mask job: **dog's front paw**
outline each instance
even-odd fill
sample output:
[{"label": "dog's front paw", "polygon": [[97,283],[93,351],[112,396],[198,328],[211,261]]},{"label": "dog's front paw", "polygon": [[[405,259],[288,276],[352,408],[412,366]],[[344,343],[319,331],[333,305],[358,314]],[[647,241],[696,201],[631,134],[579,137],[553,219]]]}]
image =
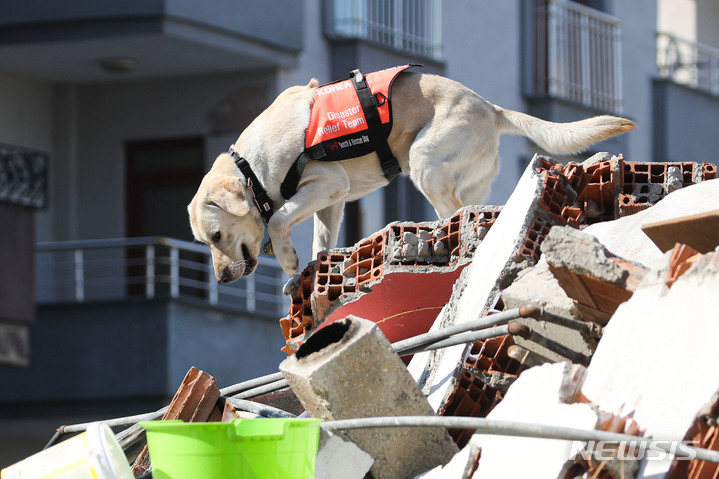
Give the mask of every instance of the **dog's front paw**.
[{"label": "dog's front paw", "polygon": [[285,284],[282,291],[284,296],[294,296],[299,290],[301,282],[301,274],[298,273],[291,277]]},{"label": "dog's front paw", "polygon": [[299,259],[296,252],[292,246],[278,249],[277,245],[274,245],[275,255],[283,270],[288,275],[292,276],[298,273],[299,265]]}]

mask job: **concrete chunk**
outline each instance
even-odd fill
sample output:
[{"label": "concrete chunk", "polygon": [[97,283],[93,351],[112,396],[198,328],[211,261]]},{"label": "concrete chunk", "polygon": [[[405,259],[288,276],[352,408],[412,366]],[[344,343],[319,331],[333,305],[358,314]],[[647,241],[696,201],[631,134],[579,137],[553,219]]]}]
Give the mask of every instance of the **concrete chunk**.
[{"label": "concrete chunk", "polygon": [[[374,322],[350,316],[327,325],[308,338],[293,356],[280,363],[280,369],[293,391],[311,415],[327,420],[333,420],[380,416],[405,415],[435,415],[431,407],[401,360],[392,350],[390,344]],[[458,450],[445,428],[382,428],[347,431],[347,437],[375,459],[371,471],[375,479],[390,478],[411,478],[420,473],[448,462]]]},{"label": "concrete chunk", "polygon": [[629,299],[646,272],[646,268],[610,254],[592,235],[571,228],[561,227],[553,227],[542,245],[542,250],[551,271],[558,280],[569,297],[575,300],[580,313],[585,320],[605,325],[621,303]]},{"label": "concrete chunk", "polygon": [[[568,318],[582,319],[573,300],[567,296],[545,260],[541,260],[535,267],[524,270],[512,284],[502,291],[502,301],[507,309],[518,308],[525,305],[532,305],[540,307],[552,313]],[[561,344],[575,352],[590,356],[596,347],[596,339],[587,336],[578,331],[556,324],[531,318],[519,318],[518,321],[527,325],[543,336]],[[538,343],[516,336],[514,339],[516,344],[533,353],[533,357],[544,358],[553,362],[565,361],[565,358]]]}]

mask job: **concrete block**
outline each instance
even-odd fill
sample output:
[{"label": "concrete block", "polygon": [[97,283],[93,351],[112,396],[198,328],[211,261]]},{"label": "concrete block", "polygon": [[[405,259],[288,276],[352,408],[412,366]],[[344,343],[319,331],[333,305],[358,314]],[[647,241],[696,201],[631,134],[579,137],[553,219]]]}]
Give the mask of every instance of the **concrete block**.
[{"label": "concrete block", "polygon": [[[295,354],[280,363],[280,369],[293,391],[311,415],[327,420],[334,420],[364,417],[401,415],[435,415],[433,410],[399,357],[392,350],[390,344],[374,322],[355,317],[349,317],[334,322],[317,331],[305,341]],[[448,462],[458,449],[444,428],[380,428],[347,431],[347,437],[375,459],[371,472],[375,478],[411,478],[420,473]]]}]

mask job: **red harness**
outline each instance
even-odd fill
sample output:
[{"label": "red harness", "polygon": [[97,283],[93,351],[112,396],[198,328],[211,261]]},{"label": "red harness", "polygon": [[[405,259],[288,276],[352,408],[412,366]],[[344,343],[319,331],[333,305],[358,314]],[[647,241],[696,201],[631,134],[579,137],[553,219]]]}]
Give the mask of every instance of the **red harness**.
[{"label": "red harness", "polygon": [[393,82],[399,74],[416,65],[410,64],[370,73],[365,76],[358,70],[353,71],[349,80],[340,81],[317,87],[314,93],[309,123],[305,136],[305,148],[302,154],[295,160],[281,186],[282,195],[286,200],[295,194],[304,167],[310,159],[325,161],[336,161],[354,158],[376,152],[386,178],[389,182],[402,172],[386,141],[392,128],[391,91]]},{"label": "red harness", "polygon": [[[325,153],[323,161],[334,161],[359,157],[374,151],[369,135],[369,128],[366,114],[355,87],[356,73],[352,79],[337,82],[316,88],[311,109],[311,115],[305,138],[305,149],[307,150],[321,146]],[[379,119],[389,133],[392,122],[390,104],[391,86],[397,75],[412,66],[405,65],[371,73],[366,75],[366,84],[374,101]]]}]

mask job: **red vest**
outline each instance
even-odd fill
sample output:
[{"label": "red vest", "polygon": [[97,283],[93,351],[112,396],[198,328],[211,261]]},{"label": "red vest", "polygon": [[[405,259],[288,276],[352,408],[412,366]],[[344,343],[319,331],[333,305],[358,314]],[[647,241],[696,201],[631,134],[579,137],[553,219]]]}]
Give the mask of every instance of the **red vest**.
[{"label": "red vest", "polygon": [[[310,156],[325,161],[333,161],[353,158],[365,155],[374,151],[366,117],[353,83],[354,79],[348,79],[315,88],[310,119],[305,138],[305,151],[314,149],[316,153]],[[404,65],[366,74],[365,78],[374,98],[382,125],[385,139],[389,134],[392,124],[390,103],[392,83],[398,74],[414,65]],[[317,154],[317,149],[322,149],[325,155]]]}]

